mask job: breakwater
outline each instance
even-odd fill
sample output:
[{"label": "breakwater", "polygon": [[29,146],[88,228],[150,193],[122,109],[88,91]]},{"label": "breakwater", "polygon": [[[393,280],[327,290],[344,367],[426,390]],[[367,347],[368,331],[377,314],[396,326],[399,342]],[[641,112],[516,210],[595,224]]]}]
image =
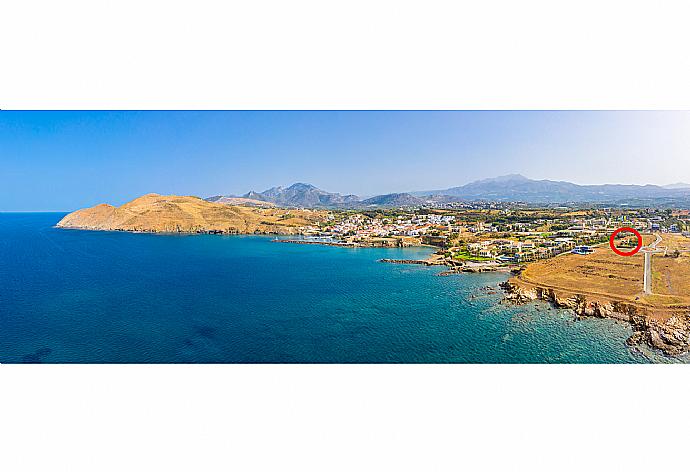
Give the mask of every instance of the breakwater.
[{"label": "breakwater", "polygon": [[341,242],[333,241],[322,241],[306,240],[284,239],[275,239],[271,242],[284,243],[298,244],[313,245],[322,245],[344,247],[357,247],[352,243]]}]

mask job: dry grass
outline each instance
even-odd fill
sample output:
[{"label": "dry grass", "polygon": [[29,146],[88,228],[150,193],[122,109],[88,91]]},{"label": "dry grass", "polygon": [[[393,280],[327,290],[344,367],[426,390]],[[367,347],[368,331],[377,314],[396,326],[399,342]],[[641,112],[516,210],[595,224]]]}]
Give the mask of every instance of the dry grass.
[{"label": "dry grass", "polygon": [[305,210],[289,210],[274,208],[252,208],[244,206],[233,206],[220,203],[211,203],[196,197],[182,196],[163,196],[155,194],[148,194],[119,207],[104,204],[74,212],[66,216],[57,226],[65,227],[100,230],[144,231],[161,232],[183,232],[216,231],[248,234],[257,232],[262,233],[295,234],[301,227],[311,225],[325,218],[325,212]]},{"label": "dry grass", "polygon": [[660,248],[668,248],[669,251],[675,250],[686,251],[690,251],[690,238],[685,237],[681,235],[675,234],[663,234],[663,241],[659,245]]},{"label": "dry grass", "polygon": [[[652,290],[657,298],[667,305],[690,306],[690,253],[682,252],[677,257],[658,255],[653,256],[652,262],[653,284]],[[667,248],[669,255],[676,251],[690,251],[690,239],[679,235],[664,235],[660,248]]]},{"label": "dry grass", "polygon": [[638,255],[627,257],[622,257],[617,255],[607,247],[597,247],[593,254],[585,255],[566,254],[550,259],[529,264],[526,270],[521,274],[520,279],[543,287],[558,289],[565,292],[595,294],[626,301],[633,301],[643,292],[643,255]]},{"label": "dry grass", "polygon": [[[515,281],[520,283],[554,289],[565,294],[581,294],[602,300],[612,300],[628,302],[659,312],[677,309],[690,306],[690,253],[682,253],[678,258],[653,255],[652,266],[653,295],[644,296],[643,289],[644,257],[642,253],[628,257],[623,257],[616,254],[606,245],[602,245],[592,254],[584,256],[568,254],[530,264]],[[659,247],[690,248],[690,239],[674,235],[663,235],[663,240]],[[654,241],[655,235],[645,235],[643,239],[645,246]]]}]

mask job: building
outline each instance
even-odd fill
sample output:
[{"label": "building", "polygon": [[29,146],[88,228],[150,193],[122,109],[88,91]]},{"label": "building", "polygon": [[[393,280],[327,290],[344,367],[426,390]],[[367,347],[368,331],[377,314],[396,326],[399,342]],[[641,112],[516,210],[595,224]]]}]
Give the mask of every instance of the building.
[{"label": "building", "polygon": [[594,250],[592,247],[583,245],[584,246],[576,246],[571,252],[574,254],[582,255],[586,255],[590,254],[594,252]]},{"label": "building", "polygon": [[494,259],[496,255],[492,250],[488,249],[483,249],[479,251],[479,256],[482,257],[487,258]]}]

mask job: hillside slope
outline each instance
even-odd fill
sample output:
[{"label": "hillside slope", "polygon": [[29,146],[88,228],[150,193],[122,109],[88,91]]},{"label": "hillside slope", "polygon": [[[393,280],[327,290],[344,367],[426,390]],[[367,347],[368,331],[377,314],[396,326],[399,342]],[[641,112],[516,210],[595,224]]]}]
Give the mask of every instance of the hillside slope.
[{"label": "hillside slope", "polygon": [[57,225],[58,227],[97,230],[107,230],[149,232],[181,232],[185,233],[212,232],[232,234],[252,234],[257,233],[290,234],[298,233],[301,227],[308,226],[322,219],[324,215],[320,212],[307,210],[289,210],[268,208],[253,208],[209,202],[196,197],[186,196],[163,196],[156,194],[147,194],[119,207],[103,204],[89,208],[78,210],[65,216]]},{"label": "hillside slope", "polygon": [[362,201],[361,204],[367,206],[401,207],[420,206],[425,203],[426,200],[416,197],[408,193],[392,193],[394,194],[379,195]]}]

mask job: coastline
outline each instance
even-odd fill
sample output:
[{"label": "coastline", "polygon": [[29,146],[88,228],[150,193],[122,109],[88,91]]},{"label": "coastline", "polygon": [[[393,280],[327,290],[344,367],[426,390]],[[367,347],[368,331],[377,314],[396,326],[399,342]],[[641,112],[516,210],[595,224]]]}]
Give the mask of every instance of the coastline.
[{"label": "coastline", "polygon": [[[297,234],[303,236],[303,239],[275,239],[273,242],[283,243],[319,245],[345,247],[358,248],[394,248],[417,247],[421,247],[432,248],[438,250],[438,246],[416,242],[413,244],[401,244],[399,239],[397,244],[385,244],[378,239],[370,240],[366,242],[360,241],[346,241],[329,238],[332,240],[323,240],[327,238],[317,238],[305,236],[302,232]],[[396,240],[396,238],[389,239],[386,241]]]},{"label": "coastline", "polygon": [[[515,266],[500,266],[496,264],[464,261],[462,262],[449,259],[437,251],[425,259],[378,259],[380,263],[405,265],[444,266],[450,268],[436,274],[438,276],[447,276],[465,273],[481,273],[486,272],[511,273],[516,275],[498,284],[498,289],[503,291],[504,295],[501,303],[520,305],[536,302],[546,303],[555,308],[569,310],[578,318],[588,317],[613,320],[628,324],[634,332],[624,341],[627,346],[638,349],[643,344],[665,356],[675,358],[690,351],[690,319],[685,319],[677,313],[653,311],[642,304],[632,303],[624,298],[547,286],[519,279],[519,268]],[[344,247],[370,247],[337,242],[296,240],[273,240],[276,242]],[[492,285],[484,288],[491,291],[497,289]]]},{"label": "coastline", "polygon": [[382,263],[399,264],[413,264],[429,266],[445,266],[451,268],[438,275],[450,275],[460,273],[502,272],[511,272],[512,268],[507,266],[501,266],[493,264],[470,262],[466,262],[462,263],[450,260],[436,253],[426,259],[420,260],[382,259],[378,261]]},{"label": "coastline", "polygon": [[[424,260],[434,251],[429,248],[374,248],[367,250],[274,245],[270,236],[137,235],[124,232],[87,232],[52,229],[57,218],[48,214],[29,226],[5,220],[12,243],[4,246],[8,255],[19,248],[25,260],[7,257],[11,270],[3,273],[7,289],[35,302],[28,304],[4,298],[6,311],[15,315],[29,331],[14,329],[13,316],[5,317],[1,326],[9,348],[3,350],[3,359],[9,363],[38,358],[42,362],[360,362],[499,363],[522,362],[648,362],[624,346],[630,330],[621,323],[611,334],[607,322],[572,324],[572,313],[503,306],[497,285],[508,278],[510,274],[490,273],[469,276],[437,277],[446,267],[380,264],[379,258]],[[35,290],[21,282],[27,277],[38,276],[41,284],[55,282],[54,268],[63,268],[61,287],[46,291]],[[546,349],[536,348],[531,329],[535,325],[550,338]],[[122,332],[135,341],[130,345],[113,338]],[[315,349],[305,349],[304,338],[317,341]],[[29,335],[39,329],[40,341]],[[110,301],[100,305],[93,302],[100,299]],[[48,238],[40,237],[41,231],[48,231]]]},{"label": "coastline", "polygon": [[239,236],[243,235],[247,236],[251,235],[272,236],[294,236],[301,233],[296,232],[286,232],[258,231],[248,232],[221,230],[204,229],[190,230],[169,230],[169,231],[149,229],[133,229],[111,228],[103,228],[83,226],[69,226],[56,224],[52,228],[63,230],[92,231],[90,232],[113,232],[139,234],[181,235],[234,235]]},{"label": "coastline", "polygon": [[335,247],[361,247],[354,244],[342,242],[332,241],[312,241],[308,240],[286,239],[273,239],[272,242],[279,243],[299,244],[310,245],[337,246]]},{"label": "coastline", "polygon": [[[690,316],[673,309],[665,310],[659,309],[621,297],[573,288],[562,287],[521,279],[519,274],[500,284],[505,294],[504,302],[518,305],[538,301],[546,302],[552,306],[571,310],[579,317],[589,317],[608,318],[628,323],[633,329],[633,334],[626,341],[629,346],[644,344],[660,351],[669,356],[676,356],[690,352]],[[438,247],[423,244],[408,247],[428,247],[438,250],[425,259],[379,259],[380,263],[399,264],[412,264],[428,266],[444,266],[448,269],[436,275],[447,276],[464,273],[501,272],[506,273],[515,271],[515,266],[504,266],[489,262],[456,261],[441,254]],[[281,236],[295,237],[303,234],[301,228],[293,227],[282,227],[283,231],[267,230],[248,231],[207,229],[164,231],[153,229],[105,228],[56,224],[54,228],[76,230],[125,232],[142,234],[185,235],[203,234],[232,235]],[[300,239],[275,239],[271,242],[353,248],[402,247],[347,242]]]},{"label": "coastline", "polygon": [[550,287],[546,284],[539,284],[522,280],[517,276],[499,284],[505,293],[504,302],[520,305],[538,301],[547,303],[556,308],[570,309],[579,317],[609,318],[628,323],[633,329],[633,333],[625,342],[630,346],[638,346],[643,344],[658,350],[669,356],[677,356],[690,352],[690,318],[687,314],[671,309],[665,310],[657,309],[614,296]]},{"label": "coastline", "polygon": [[515,270],[516,266],[509,266],[501,265],[491,262],[455,261],[440,253],[439,247],[427,244],[420,244],[405,246],[393,246],[333,241],[325,241],[302,239],[275,239],[271,242],[311,245],[319,245],[339,247],[357,248],[416,247],[425,247],[437,250],[425,259],[379,259],[378,262],[392,264],[408,264],[430,266],[446,266],[450,269],[438,274],[445,276],[460,273],[505,272],[507,273]]}]

